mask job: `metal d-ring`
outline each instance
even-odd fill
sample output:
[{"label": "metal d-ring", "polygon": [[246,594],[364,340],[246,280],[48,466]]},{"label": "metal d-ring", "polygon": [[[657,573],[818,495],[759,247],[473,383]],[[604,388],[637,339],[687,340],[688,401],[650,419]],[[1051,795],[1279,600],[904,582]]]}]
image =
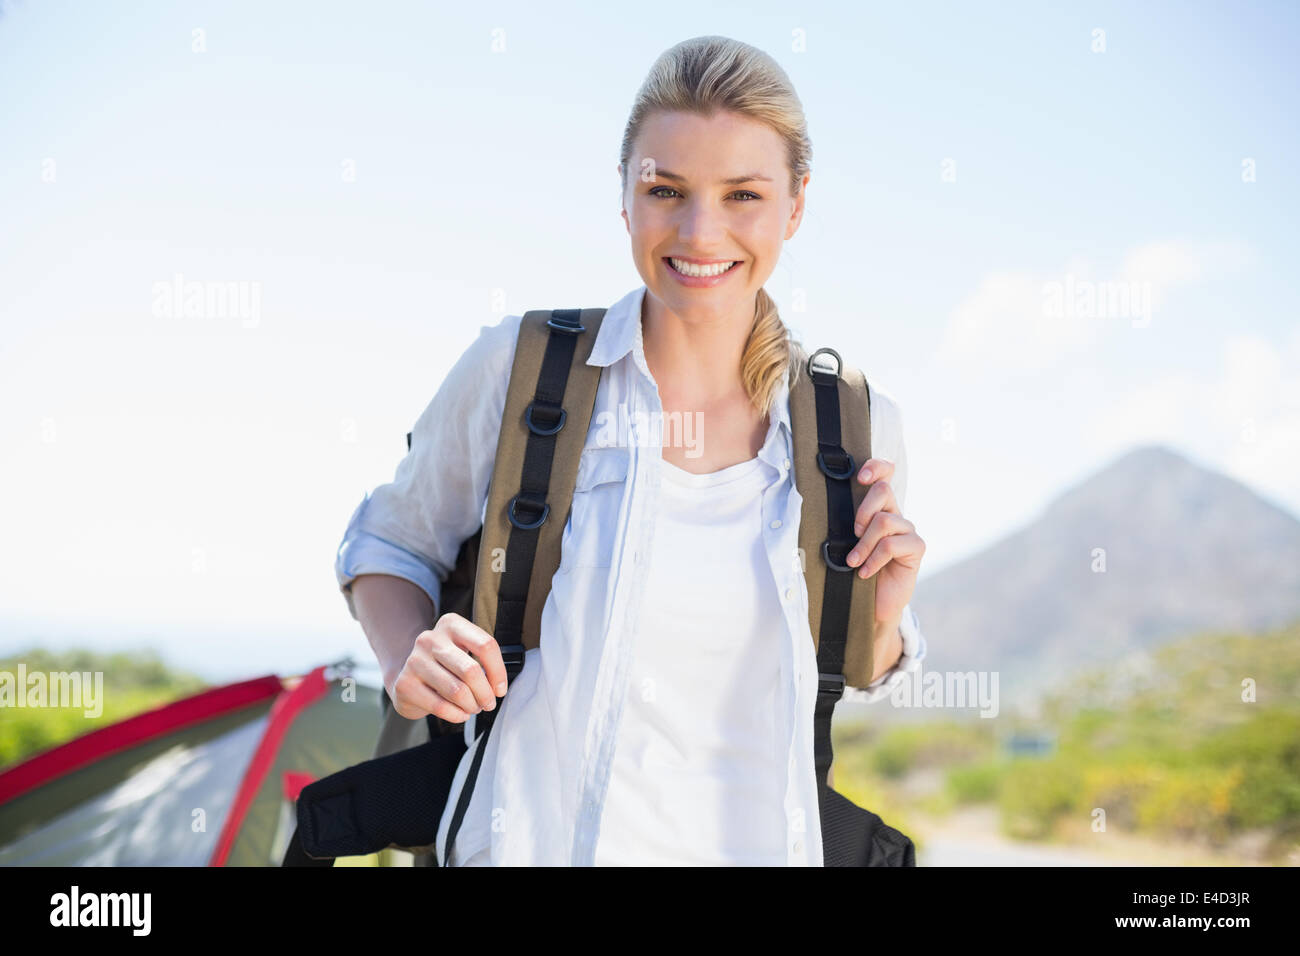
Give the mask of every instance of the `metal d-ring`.
[{"label": "metal d-ring", "polygon": [[[835,358],[835,368],[833,373],[836,378],[840,378],[843,367],[843,362],[841,357],[838,352],[829,347],[822,347],[813,352],[809,357],[807,367],[810,378],[814,378],[814,362],[821,353],[828,353]],[[821,367],[815,370],[827,374],[832,374],[829,368]]]},{"label": "metal d-ring", "polygon": [[[580,310],[554,310],[546,323],[548,327],[563,334],[577,335],[586,331],[580,320]],[[562,311],[567,312],[571,311],[577,313],[570,318],[566,316],[559,316],[555,314]]]},{"label": "metal d-ring", "polygon": [[[546,519],[549,513],[549,503],[542,502],[540,510],[540,515],[535,521],[527,522],[517,516],[516,510],[521,501],[521,494],[510,499],[507,515],[510,522],[513,526],[522,530],[530,530],[540,527]],[[536,503],[522,498],[523,505],[536,509]]]},{"label": "metal d-ring", "polygon": [[[557,417],[553,426],[544,427],[534,422],[534,413],[538,406],[536,400],[527,406],[525,416],[525,422],[532,433],[541,436],[553,435],[559,432],[563,426],[567,417],[565,409],[559,408]],[[540,406],[544,411],[551,412],[556,409]]]},{"label": "metal d-ring", "polygon": [[[822,550],[823,558],[828,567],[835,571],[842,572],[852,571],[854,569],[845,563],[839,563],[832,560],[829,551],[830,539],[828,538],[823,543]],[[846,546],[845,552],[847,558],[847,553],[856,542],[849,541],[840,543]]]},{"label": "metal d-ring", "polygon": [[831,452],[842,454],[846,463],[842,469],[832,469],[826,460],[825,451],[819,450],[817,456],[817,461],[819,468],[827,477],[837,480],[845,480],[852,476],[855,469],[855,463],[851,454],[841,448]]}]

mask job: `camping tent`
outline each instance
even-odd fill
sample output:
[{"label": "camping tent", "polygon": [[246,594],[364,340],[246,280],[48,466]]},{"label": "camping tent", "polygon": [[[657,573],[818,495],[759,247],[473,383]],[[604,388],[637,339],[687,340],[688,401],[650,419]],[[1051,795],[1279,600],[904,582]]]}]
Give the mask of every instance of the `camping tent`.
[{"label": "camping tent", "polygon": [[190,865],[279,866],[293,829],[295,801],[305,784],[372,756],[381,723],[380,690],[358,684],[345,667],[321,667],[297,679],[267,676],[214,688],[101,728],[39,754],[0,773],[0,865],[87,865],[91,866]]}]

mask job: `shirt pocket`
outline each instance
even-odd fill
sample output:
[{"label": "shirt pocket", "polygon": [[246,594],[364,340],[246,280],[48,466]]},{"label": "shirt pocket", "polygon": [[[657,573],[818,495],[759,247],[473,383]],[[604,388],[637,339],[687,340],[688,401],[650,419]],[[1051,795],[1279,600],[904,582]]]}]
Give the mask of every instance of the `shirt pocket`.
[{"label": "shirt pocket", "polygon": [[620,527],[619,520],[629,468],[630,450],[627,446],[589,446],[582,451],[569,517],[562,538],[559,574],[577,568],[606,568],[611,565],[615,543]]}]

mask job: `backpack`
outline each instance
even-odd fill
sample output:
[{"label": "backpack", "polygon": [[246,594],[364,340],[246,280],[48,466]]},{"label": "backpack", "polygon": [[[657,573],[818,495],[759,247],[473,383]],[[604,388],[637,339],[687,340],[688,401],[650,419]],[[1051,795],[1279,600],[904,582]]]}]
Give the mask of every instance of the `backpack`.
[{"label": "backpack", "polygon": [[[496,637],[511,682],[523,667],[525,651],[539,646],[541,613],[560,562],[560,546],[602,369],[586,364],[606,309],[530,310],[521,319],[483,526],[460,546],[456,564],[443,582],[440,614],[456,612]],[[867,489],[854,479],[871,450],[869,393],[863,373],[845,365],[835,350],[822,347],[800,362],[789,391],[795,485],[803,498],[798,553],[807,585],[810,623],[820,675],[814,715],[815,762],[825,866],[915,866],[913,841],[828,786],[833,712],[847,682],[863,687],[872,677],[876,578],[861,579],[844,561],[855,543],[852,519]],[[439,866],[434,847],[454,776],[467,747],[465,726],[430,715],[413,721],[397,713],[384,693],[385,716],[374,758],[312,783],[300,791],[296,827],[283,866],[330,866],[335,857],[367,854],[390,847],[412,851],[417,866]],[[449,826],[445,850],[448,857],[468,804],[497,709],[474,716],[476,751]],[[493,567],[504,553],[504,571]]]}]

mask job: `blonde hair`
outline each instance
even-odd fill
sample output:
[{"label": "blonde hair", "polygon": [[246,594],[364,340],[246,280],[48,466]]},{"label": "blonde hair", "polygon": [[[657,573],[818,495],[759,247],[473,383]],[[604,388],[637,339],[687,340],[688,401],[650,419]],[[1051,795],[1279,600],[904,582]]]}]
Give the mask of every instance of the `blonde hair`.
[{"label": "blonde hair", "polygon": [[[798,196],[802,178],[810,169],[811,145],[801,104],[785,71],[766,53],[741,41],[709,34],[680,42],[660,55],[653,64],[634,101],[621,146],[622,183],[626,192],[630,152],[646,118],[656,111],[684,111],[708,117],[719,111],[733,112],[768,125],[785,141],[791,196]],[[807,356],[803,346],[792,338],[771,296],[761,287],[757,293],[754,322],[741,359],[741,379],[751,400],[764,415],[769,414],[782,380]]]}]

